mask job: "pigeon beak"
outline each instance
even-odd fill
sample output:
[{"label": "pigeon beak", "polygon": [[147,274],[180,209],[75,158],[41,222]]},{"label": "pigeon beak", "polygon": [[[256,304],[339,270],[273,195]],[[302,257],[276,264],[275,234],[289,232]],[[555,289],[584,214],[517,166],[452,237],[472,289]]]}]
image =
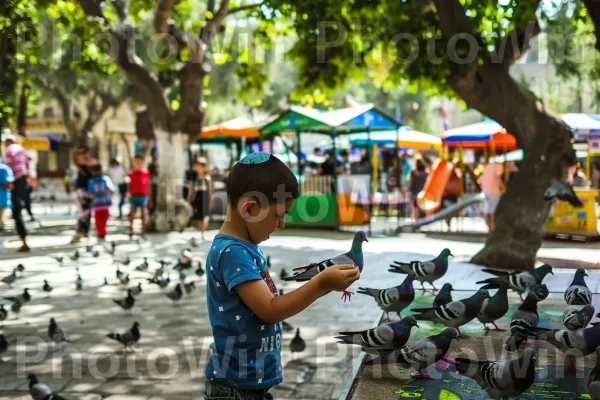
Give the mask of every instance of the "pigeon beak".
[{"label": "pigeon beak", "polygon": [[365,236],[364,240],[365,242],[369,242],[369,241]]},{"label": "pigeon beak", "polygon": [[415,327],[419,328],[421,327],[417,324],[419,323],[415,323],[414,327],[415,325]]},{"label": "pigeon beak", "polygon": [[585,273],[582,275],[586,276],[590,276],[588,274],[584,272]]}]

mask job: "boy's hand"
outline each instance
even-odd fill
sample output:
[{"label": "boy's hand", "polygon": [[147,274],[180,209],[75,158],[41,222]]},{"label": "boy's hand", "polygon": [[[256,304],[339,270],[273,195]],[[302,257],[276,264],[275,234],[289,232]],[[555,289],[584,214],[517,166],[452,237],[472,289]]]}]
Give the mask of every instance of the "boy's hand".
[{"label": "boy's hand", "polygon": [[342,265],[335,265],[327,268],[316,276],[318,278],[320,287],[325,290],[332,290],[341,291],[347,288],[354,282],[360,278],[360,271],[356,266],[349,264],[344,264]]}]

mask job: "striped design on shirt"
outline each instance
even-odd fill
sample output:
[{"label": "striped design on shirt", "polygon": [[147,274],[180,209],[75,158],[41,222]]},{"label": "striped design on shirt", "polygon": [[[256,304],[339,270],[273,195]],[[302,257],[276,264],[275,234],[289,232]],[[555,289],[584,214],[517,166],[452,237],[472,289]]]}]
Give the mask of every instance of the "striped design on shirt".
[{"label": "striped design on shirt", "polygon": [[29,175],[29,157],[25,149],[21,145],[17,144],[12,144],[5,149],[5,162],[11,169],[16,179],[20,178],[20,177]]}]

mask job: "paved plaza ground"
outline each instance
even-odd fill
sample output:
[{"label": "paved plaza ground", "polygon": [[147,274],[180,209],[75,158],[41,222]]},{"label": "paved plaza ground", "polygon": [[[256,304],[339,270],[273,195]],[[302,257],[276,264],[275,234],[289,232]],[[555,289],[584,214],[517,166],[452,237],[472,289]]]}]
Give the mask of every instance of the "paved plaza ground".
[{"label": "paved plaza ground", "polygon": [[[131,265],[120,268],[131,275],[130,287],[142,281],[144,291],[139,297],[131,315],[118,308],[110,299],[124,297],[126,286],[116,283],[114,259],[103,250],[97,259],[85,252],[85,245],[73,246],[68,244],[72,230],[64,223],[73,217],[65,215],[67,208],[56,207],[42,219],[43,228],[30,237],[31,255],[21,256],[14,253],[19,244],[14,236],[6,236],[6,251],[0,259],[0,276],[8,275],[19,262],[25,266],[25,271],[12,287],[0,286],[1,297],[17,295],[27,286],[34,299],[23,307],[18,319],[11,313],[0,329],[8,338],[10,346],[0,363],[0,399],[27,399],[26,373],[35,372],[45,382],[69,399],[198,399],[203,395],[204,369],[212,336],[207,317],[204,280],[190,273],[187,280],[197,280],[197,290],[183,299],[181,307],[174,308],[162,289],[147,284],[148,273],[134,271],[145,256],[151,261],[150,270],[156,269],[160,258],[176,259],[187,246],[194,232],[153,235],[145,242],[130,241],[121,223],[113,221],[108,239],[118,243],[116,260],[131,257]],[[333,338],[338,331],[370,328],[382,315],[372,299],[357,294],[345,304],[338,293],[332,293],[319,300],[307,310],[289,320],[289,324],[299,328],[308,345],[307,350],[293,359],[288,347],[294,332],[284,333],[284,383],[272,391],[276,398],[313,399],[338,398],[359,355],[358,348],[338,347]],[[358,286],[382,288],[397,285],[403,278],[386,272],[391,261],[431,258],[448,246],[455,255],[446,278],[458,290],[474,290],[476,281],[488,276],[465,261],[483,246],[481,240],[452,240],[428,237],[422,234],[404,234],[399,237],[372,238],[364,246],[366,261],[361,280],[351,288],[355,293]],[[341,232],[286,230],[274,236],[261,246],[265,254],[271,256],[273,277],[278,288],[288,291],[296,284],[284,284],[277,278],[283,268],[287,269],[324,259],[349,250],[352,234]],[[597,244],[574,245],[550,242],[539,252],[542,258],[571,258],[594,263],[598,261]],[[141,324],[142,337],[135,354],[122,355],[119,344],[104,337],[107,333],[129,329],[134,320]],[[71,335],[73,343],[53,348],[47,337],[48,320],[52,317]],[[559,268],[546,281],[551,291],[562,292],[573,270]],[[62,266],[48,255],[60,252],[71,255],[76,248],[83,254],[78,263],[67,259]],[[210,242],[193,249],[194,259],[204,261]],[[591,274],[587,283],[596,293],[600,288],[600,274]],[[75,290],[76,267],[85,281],[81,294]],[[49,298],[41,291],[45,278],[56,288]],[[170,272],[172,282],[178,282],[177,273]],[[109,286],[102,285],[106,276]]]}]

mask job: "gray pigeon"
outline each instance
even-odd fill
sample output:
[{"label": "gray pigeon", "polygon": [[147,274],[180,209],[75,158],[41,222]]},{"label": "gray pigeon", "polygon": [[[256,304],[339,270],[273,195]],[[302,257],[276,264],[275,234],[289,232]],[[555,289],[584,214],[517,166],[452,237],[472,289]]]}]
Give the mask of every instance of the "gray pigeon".
[{"label": "gray pigeon", "polygon": [[188,295],[192,293],[196,288],[195,282],[193,281],[190,282],[186,283],[185,282],[184,287],[185,291]]},{"label": "gray pigeon", "polygon": [[11,311],[16,314],[16,318],[18,318],[18,314],[20,313],[22,306],[22,302],[21,304],[18,300],[11,305]]},{"label": "gray pigeon", "polygon": [[24,304],[30,301],[31,300],[31,296],[29,293],[28,288],[23,289],[23,293],[18,295],[19,296],[8,297],[4,297],[4,299],[13,302],[18,302],[22,304]]},{"label": "gray pigeon", "polygon": [[[459,340],[459,334],[457,330],[453,328],[446,328],[440,334],[427,337],[419,340],[413,344],[405,346],[399,349],[389,350],[381,350],[364,348],[363,351],[376,357],[366,361],[365,364],[398,364],[404,368],[409,369],[411,376],[427,379],[432,379],[428,376],[424,374],[420,371],[435,363],[445,356],[450,347],[452,340]],[[413,375],[414,372],[419,372],[418,377]]]},{"label": "gray pigeon", "polygon": [[5,309],[3,304],[0,304],[0,322],[1,322],[7,319],[8,315],[8,313]]},{"label": "gray pigeon", "polygon": [[65,332],[56,322],[53,317],[50,320],[48,331],[48,335],[50,339],[53,343],[59,344],[65,342],[71,343],[71,340],[67,336]]},{"label": "gray pigeon", "polygon": [[576,305],[572,306],[568,306],[565,310],[563,314],[563,322],[565,326],[568,330],[576,330],[586,328],[590,322],[593,317],[595,312],[595,308],[590,305],[580,306],[582,305]]},{"label": "gray pigeon", "polygon": [[132,327],[129,330],[122,334],[118,333],[111,333],[107,335],[107,337],[120,343],[124,345],[124,350],[128,348],[133,348],[141,338],[140,325],[138,322],[134,322]]},{"label": "gray pigeon", "polygon": [[141,284],[141,281],[137,286],[133,286],[128,289],[131,293],[132,295],[136,296],[142,293],[143,292]]},{"label": "gray pigeon", "polygon": [[407,316],[401,321],[379,326],[375,328],[357,332],[340,332],[336,339],[340,339],[338,343],[354,344],[362,346],[364,348],[371,348],[380,350],[393,349],[398,349],[404,346],[407,342],[410,336],[411,331],[413,327],[418,327],[416,319],[412,316]]},{"label": "gray pigeon", "polygon": [[50,292],[52,292],[53,288],[48,282],[47,280],[44,280],[43,291],[47,293],[49,297]]},{"label": "gray pigeon", "polygon": [[584,277],[588,276],[584,269],[576,269],[575,275],[571,284],[566,290],[564,294],[564,299],[568,305],[586,305],[591,304],[592,296],[592,292],[587,286]]},{"label": "gray pigeon", "polygon": [[78,275],[78,276],[75,282],[76,289],[77,291],[81,291],[83,288],[83,284],[84,282],[81,276],[82,275]]},{"label": "gray pigeon", "polygon": [[496,325],[495,321],[502,318],[508,311],[509,307],[507,294],[508,288],[508,283],[503,283],[495,294],[491,298],[484,300],[482,307],[477,317],[484,327],[487,332],[489,329],[486,324],[493,324],[496,331],[503,332],[506,330],[500,328]]},{"label": "gray pigeon", "polygon": [[530,286],[526,288],[526,293],[531,292],[533,292],[536,296],[539,304],[539,302],[541,302],[547,298],[549,294],[549,290],[545,284],[535,284],[537,285]]},{"label": "gray pigeon", "polygon": [[173,301],[173,306],[178,306],[180,301],[183,296],[183,292],[181,284],[182,283],[178,283],[173,291],[167,293],[166,296]]},{"label": "gray pigeon", "polygon": [[300,330],[301,329],[297,328],[296,333],[293,339],[291,340],[290,345],[290,349],[292,353],[292,355],[295,355],[295,353],[300,353],[304,351],[306,347],[306,345],[305,341],[301,338],[300,334]]},{"label": "gray pigeon", "polygon": [[136,272],[137,271],[144,272],[148,270],[149,266],[148,261],[146,257],[144,257],[143,262],[143,263],[135,267]]},{"label": "gray pigeon", "polygon": [[[8,342],[4,334],[0,334],[0,356],[7,351],[8,347]],[[1,362],[1,357],[0,360]]]},{"label": "gray pigeon", "polygon": [[135,299],[132,293],[131,289],[128,289],[127,297],[123,299],[113,299],[113,302],[121,307],[124,311],[129,311],[134,307],[135,303]]},{"label": "gray pigeon", "polygon": [[47,385],[40,382],[35,374],[30,373],[27,378],[29,381],[29,391],[31,396],[33,400],[66,400],[65,398],[54,393]]},{"label": "gray pigeon", "polygon": [[442,287],[441,289],[434,299],[433,303],[433,307],[438,307],[453,302],[451,293],[454,289],[450,283],[445,283]]},{"label": "gray pigeon", "polygon": [[412,303],[415,297],[415,292],[413,287],[414,275],[408,273],[402,285],[386,289],[359,288],[356,293],[368,295],[374,298],[378,305],[386,314],[386,320],[389,321],[389,312],[396,312],[398,316],[402,320],[401,312]]},{"label": "gray pigeon", "polygon": [[536,331],[536,339],[547,342],[559,349],[565,351],[572,349],[578,350],[582,356],[586,356],[594,352],[596,347],[600,346],[600,325],[596,325],[592,324],[592,327],[580,329],[574,331],[566,330],[557,330],[537,328]]},{"label": "gray pigeon", "polygon": [[588,390],[588,394],[590,395],[592,400],[600,400],[600,373],[599,375],[600,367],[600,346],[596,348],[596,354],[597,358],[595,366],[591,372],[589,377],[587,386]]},{"label": "gray pigeon", "polygon": [[538,301],[536,296],[533,292],[529,292],[523,302],[512,316],[510,325],[511,335],[505,343],[505,350],[512,351],[516,351],[529,338],[533,338],[536,334],[535,330],[539,322],[539,316],[537,312],[537,305]]},{"label": "gray pigeon", "polygon": [[556,184],[552,186],[545,191],[544,197],[546,201],[551,201],[555,200],[566,201],[574,207],[578,208],[583,207],[584,204],[579,199],[576,194],[571,184],[567,182],[561,182],[563,183]]},{"label": "gray pigeon", "polygon": [[[317,263],[313,263],[302,267],[294,268],[294,275],[288,277],[282,280],[301,282],[308,281],[327,268],[336,265],[349,264],[357,266],[362,273],[364,261],[362,246],[363,242],[369,242],[364,231],[358,231],[354,237],[350,251],[329,259],[324,260]],[[346,299],[351,297],[352,293],[344,290],[342,299]]]},{"label": "gray pigeon", "polygon": [[16,273],[16,269],[14,269],[12,273],[12,274],[6,276],[1,279],[1,283],[2,282],[6,284],[10,287],[12,287],[12,284],[16,281],[17,277]]},{"label": "gray pigeon", "polygon": [[511,272],[489,269],[481,269],[483,271],[497,276],[486,280],[477,282],[475,283],[479,284],[496,285],[497,288],[499,284],[504,282],[509,284],[510,288],[519,293],[522,301],[523,299],[522,295],[528,287],[541,284],[543,280],[548,273],[553,274],[552,267],[548,264],[543,264],[543,265],[530,271],[518,272]]},{"label": "gray pigeon", "polygon": [[406,274],[409,273],[413,273],[415,277],[421,284],[423,292],[427,291],[424,287],[424,282],[428,282],[432,286],[434,291],[437,291],[433,283],[436,280],[441,278],[446,274],[448,267],[448,257],[453,255],[449,249],[445,248],[437,257],[429,261],[412,261],[408,263],[396,261],[394,261],[394,265],[390,265],[390,272]]},{"label": "gray pigeon", "polygon": [[531,387],[535,380],[536,356],[536,351],[532,348],[526,348],[520,358],[515,360],[495,361],[481,361],[462,358],[451,359],[449,358],[444,360],[454,366],[459,374],[467,376],[476,381],[489,395],[492,399],[503,399],[517,397]]},{"label": "gray pigeon", "polygon": [[445,305],[433,308],[416,308],[411,310],[418,313],[414,316],[418,320],[424,320],[442,324],[449,327],[456,328],[461,338],[468,338],[460,332],[460,327],[466,324],[477,317],[485,300],[490,298],[488,291],[482,288],[477,291],[474,295],[466,299],[455,301]]}]

